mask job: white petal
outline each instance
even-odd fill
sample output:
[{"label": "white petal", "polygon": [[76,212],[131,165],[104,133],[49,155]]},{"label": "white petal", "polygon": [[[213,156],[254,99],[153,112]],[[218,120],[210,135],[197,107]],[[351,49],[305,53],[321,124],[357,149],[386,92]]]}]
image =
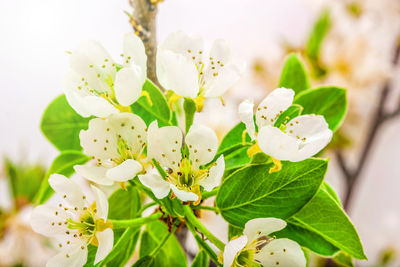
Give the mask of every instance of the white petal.
[{"label": "white petal", "polygon": [[175,53],[181,54],[191,59],[193,56],[197,57],[197,60],[201,60],[201,56],[203,53],[200,54],[199,52],[204,50],[204,41],[201,36],[197,35],[188,35],[180,30],[176,32],[170,33],[164,41],[160,46],[160,48],[165,50],[169,50]]},{"label": "white petal", "polygon": [[106,220],[108,215],[108,201],[106,196],[100,189],[95,186],[92,185],[91,187],[94,194],[95,199],[96,203],[96,207],[97,211],[96,216],[104,220]]},{"label": "white petal", "polygon": [[141,164],[137,161],[132,159],[128,159],[123,162],[117,166],[108,170],[106,174],[108,178],[113,180],[116,181],[121,181],[119,182],[127,181],[134,178],[143,168]]},{"label": "white petal", "polygon": [[171,184],[170,185],[170,186],[172,190],[177,198],[183,201],[197,201],[198,199],[198,195],[194,194],[194,193],[178,189],[175,185]]},{"label": "white petal", "polygon": [[254,111],[253,113],[254,104],[253,102],[249,100],[244,100],[239,106],[239,117],[242,122],[246,125],[246,128],[247,132],[253,141],[255,138],[255,127],[253,117]]},{"label": "white petal", "polygon": [[256,112],[256,122],[259,128],[268,125],[273,125],[280,114],[290,107],[292,104],[294,96],[294,91],[291,89],[282,88],[278,88],[271,92],[259,105]]},{"label": "white petal", "polygon": [[73,181],[69,179],[63,175],[57,174],[52,174],[49,178],[49,183],[56,193],[62,197],[71,207],[78,207],[76,208],[81,209],[86,206],[85,205],[85,198],[80,186]]},{"label": "white petal", "polygon": [[106,177],[107,168],[101,167],[103,166],[82,165],[75,165],[74,168],[77,174],[92,182],[96,183],[96,184],[108,186],[114,184],[114,181]]},{"label": "white petal", "polygon": [[142,71],[139,67],[135,66],[126,67],[117,72],[116,77],[114,88],[115,92],[116,100],[117,98],[118,103],[124,106],[128,106],[132,104],[138,100],[141,95],[142,91],[142,87],[145,81]]},{"label": "white petal", "polygon": [[244,235],[232,240],[227,243],[224,249],[223,256],[223,266],[226,267],[231,267],[235,259],[238,254],[246,245],[248,240],[246,236]]},{"label": "white petal", "polygon": [[114,132],[115,132],[115,136],[119,136],[126,142],[129,147],[132,154],[137,158],[143,150],[143,148],[147,141],[147,133],[146,131],[147,127],[143,119],[136,115],[131,113],[120,113],[112,115],[108,118],[109,125],[111,125]]},{"label": "white petal", "polygon": [[203,186],[204,190],[209,191],[210,191],[215,187],[220,185],[221,184],[221,180],[223,176],[225,168],[225,164],[224,157],[222,154],[216,161],[215,165],[210,168],[208,177],[204,178],[205,179],[200,180],[199,185]]},{"label": "white petal", "polygon": [[300,246],[295,242],[291,240],[282,238],[284,239],[277,239],[272,241],[263,248],[255,255],[255,259],[256,259],[264,266],[277,266],[279,262],[279,266],[302,267],[306,267],[306,260],[303,252]]},{"label": "white petal", "polygon": [[128,33],[124,35],[123,45],[123,49],[125,58],[131,57],[129,64],[134,64],[140,67],[141,70],[144,75],[144,79],[146,76],[146,72],[147,58],[144,45],[141,39],[133,33]]},{"label": "white petal", "polygon": [[193,124],[189,130],[186,136],[185,141],[189,148],[189,158],[192,162],[192,164],[196,166],[200,166],[209,163],[214,157],[217,151],[218,147],[218,139],[215,133],[211,128],[201,125]]},{"label": "white petal", "polygon": [[113,247],[113,241],[114,239],[113,230],[109,228],[108,228],[103,231],[95,233],[98,241],[98,246],[95,259],[94,264],[96,264],[102,260],[109,254]]},{"label": "white petal", "polygon": [[170,190],[170,184],[166,181],[161,178],[161,176],[153,174],[147,174],[143,175],[138,175],[140,182],[145,186],[151,189],[154,194],[157,198],[161,199],[165,197],[169,194]]},{"label": "white petal", "polygon": [[298,145],[296,139],[288,135],[277,128],[272,126],[265,126],[260,129],[257,137],[257,141],[259,146],[263,152],[278,160],[291,160],[295,154],[296,156],[298,152]]},{"label": "white petal", "polygon": [[303,115],[297,117],[293,119],[287,124],[286,133],[296,139],[299,145],[299,149],[298,154],[294,156],[291,160],[294,161],[300,161],[308,158],[316,154],[324,148],[331,140],[332,136],[332,132],[329,128],[323,116],[318,115]]},{"label": "white petal", "polygon": [[230,65],[214,70],[210,70],[206,72],[207,81],[204,86],[206,90],[205,93],[205,97],[217,97],[221,96],[237,82],[240,76],[239,68],[234,65]]},{"label": "white petal", "polygon": [[156,159],[162,166],[167,167],[171,167],[172,169],[176,169],[181,160],[181,154],[182,140],[183,136],[180,128],[175,126],[170,126],[158,128],[157,121],[155,121],[150,124],[148,131],[148,141],[147,154],[149,159]]},{"label": "white petal", "polygon": [[[48,236],[53,236],[60,235],[64,234],[66,230],[66,226],[64,223],[69,216],[63,209],[47,206],[49,205],[39,205],[32,210],[30,221],[33,230],[41,234]],[[61,222],[61,225],[58,224]]]},{"label": "white petal", "polygon": [[172,90],[177,94],[184,97],[188,97],[195,98],[199,92],[198,75],[199,75],[196,67],[193,61],[185,56],[180,54],[174,53],[168,50],[159,49],[157,53],[157,60],[156,65],[157,77],[161,85],[167,90]]},{"label": "white petal", "polygon": [[226,65],[230,63],[231,61],[232,56],[232,52],[231,45],[226,41],[222,39],[218,39],[216,40],[215,40],[212,46],[210,53],[210,58],[211,56],[215,62],[219,61],[223,64]]},{"label": "white petal", "polygon": [[86,96],[85,95],[84,100],[86,102],[88,111],[94,116],[101,118],[104,118],[112,114],[119,113],[120,111],[116,108],[109,102],[105,99],[101,97],[95,96]]},{"label": "white petal", "polygon": [[77,243],[77,244],[70,245],[68,248],[59,253],[53,257],[47,262],[46,267],[81,267],[86,263],[87,259],[87,253],[88,253],[86,244],[81,243],[81,244]]},{"label": "white petal", "polygon": [[280,230],[286,227],[286,222],[283,220],[276,218],[258,218],[250,220],[245,224],[245,227],[243,233],[247,236],[248,240],[252,242],[254,240],[258,238],[263,236],[267,236],[272,233]]}]

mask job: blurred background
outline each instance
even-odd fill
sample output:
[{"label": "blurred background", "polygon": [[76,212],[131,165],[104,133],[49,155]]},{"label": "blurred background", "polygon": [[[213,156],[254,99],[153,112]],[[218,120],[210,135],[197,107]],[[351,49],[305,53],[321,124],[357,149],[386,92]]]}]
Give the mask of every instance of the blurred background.
[{"label": "blurred background", "polygon": [[[312,78],[312,85],[337,85],[348,89],[349,110],[346,120],[325,154],[331,158],[327,179],[340,195],[362,239],[369,261],[356,264],[360,266],[400,266],[400,135],[399,96],[400,88],[399,69],[396,61],[400,38],[400,0],[353,0],[349,1],[287,0],[274,1],[270,0],[166,0],[158,5],[157,26],[157,38],[160,42],[171,32],[180,30],[201,35],[210,42],[217,38],[226,39],[232,44],[235,60],[245,65],[242,80],[225,96],[226,108],[217,101],[208,101],[205,106],[206,112],[197,119],[214,127],[221,136],[238,122],[237,106],[244,98],[253,98],[256,103],[277,86],[285,55],[296,51],[302,57]],[[128,0],[109,1],[103,0],[22,0],[4,1],[0,2],[0,126],[0,266],[43,266],[47,258],[54,253],[42,238],[31,231],[27,223],[32,196],[57,152],[42,134],[39,128],[42,113],[47,105],[61,93],[62,76],[68,67],[68,52],[87,39],[99,40],[116,59],[121,50],[123,34],[133,30],[124,11],[133,12]],[[204,214],[204,219],[215,228],[215,219]],[[316,33],[324,39],[315,41],[311,36]],[[319,53],[313,53],[311,48],[317,44]],[[30,183],[29,191],[24,185]],[[222,237],[227,234],[219,230]]]}]

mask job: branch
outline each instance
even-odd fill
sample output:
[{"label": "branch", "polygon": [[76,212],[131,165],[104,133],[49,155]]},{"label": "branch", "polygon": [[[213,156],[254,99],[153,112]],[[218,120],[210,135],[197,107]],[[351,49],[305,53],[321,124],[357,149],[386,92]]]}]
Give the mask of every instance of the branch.
[{"label": "branch", "polygon": [[156,26],[157,4],[162,0],[129,0],[131,7],[132,5],[133,11],[132,16],[130,16],[130,23],[132,26],[136,35],[137,35],[141,38],[143,42],[145,47],[148,60],[147,63],[147,74],[148,78],[152,81],[158,86],[160,86],[157,79],[156,74],[156,52],[157,48],[156,31]]}]

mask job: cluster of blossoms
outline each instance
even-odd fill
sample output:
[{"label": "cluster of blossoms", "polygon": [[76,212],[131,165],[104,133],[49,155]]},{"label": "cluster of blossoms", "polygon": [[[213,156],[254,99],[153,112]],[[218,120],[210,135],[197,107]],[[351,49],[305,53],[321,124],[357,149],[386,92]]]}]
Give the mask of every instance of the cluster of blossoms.
[{"label": "cluster of blossoms", "polygon": [[[37,232],[60,239],[59,246],[63,251],[48,262],[47,266],[82,266],[87,261],[87,244],[98,246],[95,264],[104,259],[113,247],[112,222],[107,221],[108,203],[104,193],[98,188],[119,185],[124,189],[126,182],[137,177],[140,182],[151,190],[156,198],[176,197],[182,201],[190,201],[194,205],[200,203],[202,190],[209,191],[220,185],[225,169],[224,155],[217,156],[218,140],[214,131],[206,126],[193,124],[185,136],[178,126],[159,126],[157,121],[153,121],[148,127],[142,118],[132,113],[129,107],[142,95],[142,87],[146,79],[146,55],[142,41],[132,33],[124,36],[123,64],[116,64],[101,45],[95,42],[86,42],[71,54],[71,68],[65,76],[64,87],[68,102],[80,115],[98,117],[90,120],[88,129],[81,131],[79,136],[84,153],[93,158],[88,164],[75,166],[76,172],[91,182],[95,200],[91,205],[77,184],[61,175],[55,174],[50,177],[49,184],[66,203],[53,207],[45,205],[36,207],[32,215],[32,227]],[[182,97],[192,98],[200,111],[205,97],[219,97],[236,82],[239,76],[239,68],[231,62],[231,49],[225,41],[219,40],[215,41],[208,55],[204,51],[202,38],[178,32],[170,35],[159,47],[157,57],[157,76],[164,89],[173,91],[173,102]],[[255,113],[258,134],[253,119],[253,104],[247,100],[239,106],[239,116],[246,125],[247,132],[255,142],[254,146],[276,160],[300,161],[315,155],[329,143],[332,133],[323,117],[314,115],[303,115],[286,122],[279,128],[273,126],[279,116],[292,105],[294,94],[292,89],[280,88],[274,91],[261,102]],[[247,222],[243,236],[229,242],[224,251],[224,266],[305,266],[304,254],[298,244],[288,239],[276,239],[270,234],[285,227],[285,221],[273,218],[260,218]]]}]

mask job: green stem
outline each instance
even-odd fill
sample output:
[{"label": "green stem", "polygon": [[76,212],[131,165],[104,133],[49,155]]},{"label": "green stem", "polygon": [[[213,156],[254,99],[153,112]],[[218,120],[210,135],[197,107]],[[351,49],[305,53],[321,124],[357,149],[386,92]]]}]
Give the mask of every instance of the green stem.
[{"label": "green stem", "polygon": [[218,214],[219,213],[219,209],[217,207],[209,206],[191,206],[192,209],[197,209],[208,210],[213,211]]},{"label": "green stem", "polygon": [[162,215],[161,211],[156,213],[151,215],[147,217],[139,218],[128,220],[110,220],[113,226],[113,229],[119,229],[131,227],[136,227],[158,220]]},{"label": "green stem", "polygon": [[223,251],[225,246],[225,244],[210,232],[208,230],[197,218],[194,214],[190,206],[185,205],[184,207],[185,215],[185,219],[196,228],[200,232],[220,250]]},{"label": "green stem", "polygon": [[154,201],[154,202],[149,203],[145,205],[142,207],[141,208],[137,213],[139,215],[141,215],[143,212],[144,211],[150,207],[157,205],[158,203]]},{"label": "green stem", "polygon": [[214,188],[213,190],[209,191],[204,191],[202,194],[202,200],[204,200],[211,197],[215,196],[217,194],[219,187]]}]

